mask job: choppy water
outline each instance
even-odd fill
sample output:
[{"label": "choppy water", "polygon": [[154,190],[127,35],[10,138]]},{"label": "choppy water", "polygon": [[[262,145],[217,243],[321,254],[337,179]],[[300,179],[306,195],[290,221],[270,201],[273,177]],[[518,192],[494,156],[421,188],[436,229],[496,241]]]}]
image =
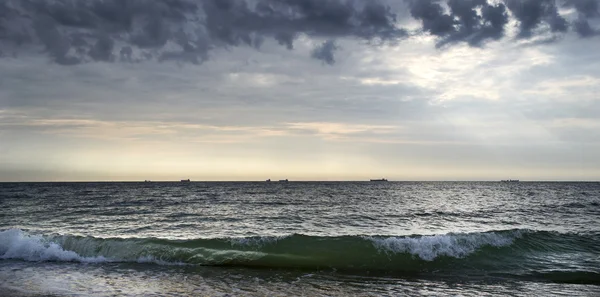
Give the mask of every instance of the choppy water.
[{"label": "choppy water", "polygon": [[444,296],[520,295],[553,295],[592,296],[600,294],[600,183],[527,183],[407,182],[367,183],[12,183],[0,184],[0,293],[110,296],[119,295],[142,296],[154,295],[265,296],[427,295]]}]

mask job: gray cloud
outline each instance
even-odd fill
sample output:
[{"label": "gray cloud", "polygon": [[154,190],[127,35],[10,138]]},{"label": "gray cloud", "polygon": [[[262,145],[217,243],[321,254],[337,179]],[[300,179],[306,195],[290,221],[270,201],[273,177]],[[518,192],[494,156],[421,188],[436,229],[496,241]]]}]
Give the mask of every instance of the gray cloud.
[{"label": "gray cloud", "polygon": [[600,29],[594,28],[590,25],[589,20],[592,19],[600,19],[600,0],[567,0],[564,4],[565,7],[573,7],[577,10],[578,14],[578,18],[573,22],[573,28],[580,36],[585,38],[595,36],[600,34]]},{"label": "gray cloud", "polygon": [[161,60],[174,60],[199,64],[208,59],[208,52],[215,48],[246,46],[259,48],[265,38],[273,38],[289,49],[293,49],[295,39],[302,34],[310,36],[327,38],[350,37],[371,40],[391,40],[406,37],[406,31],[396,26],[396,19],[390,8],[379,1],[364,3],[342,0],[161,0],[154,1],[126,0],[54,1],[8,0],[2,3],[2,13],[0,21],[0,44],[15,46],[29,41],[42,45],[49,56],[58,64],[69,65],[89,61],[113,61],[117,52],[121,61],[139,61],[150,58]]},{"label": "gray cloud", "polygon": [[79,59],[74,57],[67,57],[71,44],[70,40],[61,34],[56,27],[55,20],[47,16],[43,16],[34,20],[33,27],[37,35],[51,57],[59,64],[68,65],[79,63]]},{"label": "gray cloud", "polygon": [[114,46],[114,41],[106,35],[102,37],[98,38],[98,40],[93,47],[89,50],[89,56],[96,61],[111,61],[114,59],[114,55],[112,54]]},{"label": "gray cloud", "polygon": [[[597,101],[598,53],[592,50],[600,41],[597,37],[579,41],[574,34],[551,46],[524,48],[508,39],[483,50],[461,47],[436,50],[427,42],[412,39],[397,47],[391,44],[376,47],[356,42],[356,38],[335,38],[322,35],[309,38],[303,33],[289,39],[294,49],[289,51],[274,35],[250,35],[265,38],[257,52],[253,42],[236,45],[218,41],[200,26],[195,29],[174,27],[168,20],[163,23],[173,34],[163,47],[141,47],[112,32],[130,32],[103,30],[114,43],[101,43],[102,36],[88,29],[69,30],[62,25],[56,25],[57,33],[66,38],[70,47],[65,56],[88,61],[140,61],[145,53],[172,63],[91,63],[64,68],[39,57],[1,59],[0,103],[0,136],[2,140],[4,178],[30,178],[50,167],[48,177],[65,179],[67,172],[79,172],[78,163],[97,171],[89,179],[115,172],[86,160],[104,163],[118,157],[131,160],[131,167],[147,165],[147,159],[178,163],[177,157],[196,168],[204,168],[206,160],[227,163],[235,156],[261,164],[284,164],[293,175],[297,172],[289,162],[298,159],[312,168],[340,158],[342,167],[329,175],[338,176],[356,166],[374,167],[377,175],[382,171],[394,173],[400,166],[414,173],[425,166],[444,173],[441,178],[457,178],[447,170],[476,170],[505,168],[509,172],[560,172],[568,177],[581,171],[580,163],[593,169],[598,168],[598,115],[600,106]],[[206,41],[190,45],[207,45],[207,62],[201,67],[178,67],[177,63],[202,63],[204,58],[190,48],[188,57],[179,44],[198,29]],[[315,45],[322,48],[327,39],[344,48],[344,52],[331,51],[337,67],[322,67],[320,61],[307,63]],[[48,54],[61,57],[61,47],[49,42],[44,44],[32,35]],[[132,20],[131,34],[142,34],[146,20]],[[149,147],[149,152],[136,151],[130,159],[123,147]],[[223,152],[222,156],[206,157],[212,150]],[[155,156],[160,150],[165,152],[164,158]],[[162,171],[165,165],[151,164]],[[588,176],[598,177],[597,169]],[[441,5],[449,14],[451,8]],[[214,49],[227,49],[215,54]],[[350,165],[348,160],[360,160]]]},{"label": "gray cloud", "polygon": [[600,13],[599,7],[600,5],[599,0],[566,0],[563,6],[568,7],[574,7],[579,13],[588,18],[599,17]]},{"label": "gray cloud", "polygon": [[335,64],[334,52],[339,49],[334,40],[327,40],[318,46],[314,48],[311,53],[311,57],[321,61],[326,64],[331,65]]},{"label": "gray cloud", "polygon": [[[369,123],[396,116],[402,111],[403,118],[411,118],[419,114],[418,110],[426,107],[427,99],[433,97],[431,93],[411,84],[409,80],[399,78],[408,75],[398,70],[391,72],[380,58],[364,62],[366,47],[342,40],[336,40],[336,44],[344,48],[344,60],[336,61],[336,67],[322,67],[320,62],[306,63],[313,49],[309,44],[299,42],[295,51],[282,50],[275,40],[267,40],[259,53],[248,47],[235,48],[214,57],[201,67],[178,67],[172,63],[160,64],[155,62],[107,65],[91,63],[74,67],[61,67],[57,65],[44,65],[43,59],[19,60],[7,59],[0,62],[7,73],[0,82],[0,109],[5,108],[40,112],[39,117],[72,117],[76,115],[105,120],[171,120],[211,124],[270,125],[275,122],[350,122],[360,118]],[[398,80],[398,83],[382,85],[371,84],[366,81],[377,80]],[[407,100],[424,101],[416,108]],[[345,73],[343,78],[338,77],[339,73]]]},{"label": "gray cloud", "polygon": [[574,29],[580,36],[585,38],[590,37],[592,37],[600,34],[600,30],[591,27],[591,26],[586,18],[580,16],[577,20],[573,22]]},{"label": "gray cloud", "polygon": [[[500,2],[492,0],[378,0],[366,1],[344,0],[97,0],[82,1],[62,0],[49,1],[36,0],[5,0],[0,3],[0,50],[4,53],[19,53],[34,47],[42,47],[47,55],[57,64],[70,65],[95,61],[110,62],[114,61],[138,62],[150,59],[183,63],[201,64],[209,59],[211,51],[241,46],[260,49],[265,40],[272,39],[289,50],[294,50],[294,44],[301,35],[323,40],[359,39],[375,44],[399,41],[412,35],[400,26],[399,16],[408,16],[399,3],[408,3],[409,15],[421,22],[421,28],[412,34],[423,32],[438,37],[437,47],[463,42],[471,46],[481,47],[487,42],[503,38],[511,16],[519,23],[519,39],[529,39],[548,32],[564,34],[570,27],[582,37],[596,36],[600,32],[589,23],[590,19],[599,17],[597,0],[504,0]],[[580,16],[571,24],[557,10],[560,5],[575,8]]]},{"label": "gray cloud", "polygon": [[414,18],[422,21],[423,30],[438,36],[448,34],[454,30],[454,21],[451,16],[444,13],[444,9],[439,3],[439,1],[431,0],[420,1],[416,0],[410,2],[411,7],[410,10],[411,14]]},{"label": "gray cloud", "polygon": [[[440,47],[446,44],[464,41],[473,46],[479,46],[488,39],[497,40],[504,36],[504,28],[508,21],[508,17],[504,4],[490,4],[485,0],[448,0],[447,4],[450,10],[446,13],[439,0],[415,0],[410,2],[410,7],[411,15],[416,19],[421,21],[423,30],[433,35],[441,37],[437,44]],[[477,10],[481,11],[480,15]]]},{"label": "gray cloud", "polygon": [[534,34],[534,30],[545,24],[549,26],[551,32],[566,32],[568,28],[568,24],[565,18],[559,15],[555,0],[505,0],[507,6],[513,15],[519,22],[519,38],[531,38]]},{"label": "gray cloud", "polygon": [[293,42],[297,35],[293,33],[285,32],[281,32],[276,34],[275,34],[274,38],[278,41],[280,45],[285,45],[289,51],[290,50],[293,49]]}]

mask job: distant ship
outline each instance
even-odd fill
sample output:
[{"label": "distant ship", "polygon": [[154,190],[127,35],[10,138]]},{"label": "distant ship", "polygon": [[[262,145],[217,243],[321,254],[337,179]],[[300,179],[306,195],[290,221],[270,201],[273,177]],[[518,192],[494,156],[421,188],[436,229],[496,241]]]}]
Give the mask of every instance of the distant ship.
[{"label": "distant ship", "polygon": [[279,180],[279,182],[289,182],[288,179],[284,179],[286,180]]},{"label": "distant ship", "polygon": [[271,182],[271,179],[267,179],[266,182]]},{"label": "distant ship", "polygon": [[511,179],[507,180],[501,180],[501,182],[506,182],[510,183],[519,182],[519,180],[514,180]]},{"label": "distant ship", "polygon": [[384,178],[380,179],[370,179],[371,182],[387,182],[388,180]]},{"label": "distant ship", "polygon": [[150,183],[152,181],[148,180],[143,181],[146,183]]},{"label": "distant ship", "polygon": [[191,182],[190,179],[184,179],[186,180],[181,180],[182,183],[187,183]]}]

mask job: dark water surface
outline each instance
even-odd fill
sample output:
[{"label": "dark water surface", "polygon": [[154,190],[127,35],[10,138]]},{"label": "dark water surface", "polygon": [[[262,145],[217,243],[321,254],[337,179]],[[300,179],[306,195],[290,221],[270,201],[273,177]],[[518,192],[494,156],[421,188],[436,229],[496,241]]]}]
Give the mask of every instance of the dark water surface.
[{"label": "dark water surface", "polygon": [[466,296],[502,295],[529,296],[567,295],[572,296],[600,296],[600,183],[393,182],[383,183],[193,183],[0,183],[0,295],[15,294],[74,296],[300,296],[395,296],[399,295]]}]

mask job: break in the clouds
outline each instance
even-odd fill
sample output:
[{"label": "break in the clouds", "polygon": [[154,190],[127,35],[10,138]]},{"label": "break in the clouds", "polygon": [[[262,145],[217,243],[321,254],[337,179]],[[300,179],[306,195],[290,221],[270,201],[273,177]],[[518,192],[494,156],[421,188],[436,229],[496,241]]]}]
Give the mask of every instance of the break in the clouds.
[{"label": "break in the clouds", "polygon": [[[398,0],[377,0],[363,1],[341,0],[89,0],[82,1],[64,0],[47,1],[41,0],[3,0],[0,4],[0,49],[3,56],[18,56],[23,51],[41,48],[56,64],[71,65],[92,61],[111,62],[137,62],[151,59],[199,64],[210,58],[211,51],[242,46],[259,49],[265,39],[272,39],[288,50],[293,50],[295,42],[302,36],[323,40],[352,38],[373,43],[397,42],[427,34],[437,37],[436,47],[464,42],[471,46],[482,46],[487,42],[506,38],[514,20],[518,29],[516,39],[530,39],[540,36],[553,41],[557,38],[547,34],[565,34],[571,30],[582,37],[597,36],[598,30],[593,23],[598,17],[598,0]],[[334,52],[337,48],[329,41],[325,41],[310,56],[332,66],[335,60]],[[417,28],[404,25],[414,20],[421,25]],[[569,13],[569,7],[577,11],[576,17]]]},{"label": "break in the clouds", "polygon": [[598,0],[370,0],[0,0],[0,180],[44,180],[245,179],[341,179],[364,180],[381,176],[393,179],[574,179],[596,180],[600,178],[600,51],[600,17]]}]

